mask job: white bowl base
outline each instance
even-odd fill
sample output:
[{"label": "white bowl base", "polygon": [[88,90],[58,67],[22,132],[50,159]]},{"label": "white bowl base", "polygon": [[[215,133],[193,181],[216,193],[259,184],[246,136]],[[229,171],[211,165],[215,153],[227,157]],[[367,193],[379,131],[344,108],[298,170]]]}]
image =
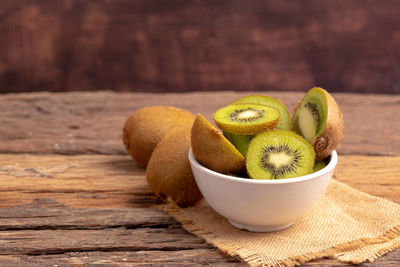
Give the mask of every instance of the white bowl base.
[{"label": "white bowl base", "polygon": [[282,230],[287,228],[293,224],[293,222],[291,222],[287,224],[270,226],[255,226],[247,225],[235,222],[235,221],[228,220],[232,225],[240,229],[243,229],[254,232],[273,232]]}]

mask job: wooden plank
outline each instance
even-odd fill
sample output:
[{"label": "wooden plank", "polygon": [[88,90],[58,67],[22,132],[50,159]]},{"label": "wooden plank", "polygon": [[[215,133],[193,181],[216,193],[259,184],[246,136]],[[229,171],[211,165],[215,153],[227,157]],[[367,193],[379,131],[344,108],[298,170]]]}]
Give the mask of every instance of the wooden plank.
[{"label": "wooden plank", "polygon": [[33,266],[69,266],[73,264],[75,266],[100,266],[109,265],[121,267],[124,266],[193,266],[201,265],[222,266],[246,266],[246,264],[238,261],[231,257],[226,256],[221,252],[213,248],[207,249],[195,249],[175,251],[120,251],[116,252],[102,251],[78,252],[68,252],[61,254],[54,254],[33,256],[23,255],[0,255],[0,265],[5,266],[10,263]]},{"label": "wooden plank", "polygon": [[178,224],[174,219],[164,212],[150,208],[137,208],[133,207],[127,208],[114,208],[76,209],[67,207],[49,199],[36,199],[33,203],[26,205],[17,205],[12,208],[0,208],[0,231],[23,230],[95,230],[120,227],[131,229],[147,227],[156,228],[176,227]]},{"label": "wooden plank", "polygon": [[204,2],[200,1],[166,0],[156,2],[144,0],[131,1],[127,0],[88,0],[84,1],[58,0],[15,1],[3,0],[0,7],[0,91],[58,90],[96,90],[100,89],[170,91],[200,90],[301,90],[317,84],[339,91],[377,92],[398,93],[399,24],[398,4],[395,0],[385,1],[385,5],[372,1],[363,1],[363,6],[356,0],[338,0],[326,2],[310,0],[289,4],[284,0],[250,1],[245,3],[237,0]]},{"label": "wooden plank", "polygon": [[400,173],[400,157],[383,157],[361,156],[339,156],[339,162],[335,170],[334,178],[363,192],[373,195],[385,198],[394,202],[400,203],[400,181],[399,177]]},{"label": "wooden plank", "polygon": [[[247,266],[246,264],[226,255],[221,252],[212,248],[208,249],[195,249],[176,251],[119,251],[115,252],[101,251],[79,252],[68,252],[61,254],[52,254],[32,256],[28,255],[0,255],[0,265],[4,266],[17,265],[28,265],[33,267],[40,266],[68,266],[70,265],[79,266],[84,263],[84,267],[104,265],[109,265],[121,267],[126,266],[196,266],[200,265],[223,266]],[[394,251],[379,258],[372,263],[361,264],[360,266],[398,266],[398,261],[400,256],[400,252]],[[353,265],[342,263],[335,260],[327,259],[313,261],[302,265],[303,267],[310,266],[316,267],[349,266]]]},{"label": "wooden plank", "polygon": [[211,248],[204,240],[198,238],[193,235],[188,235],[182,228],[139,228],[135,229],[115,228],[108,229],[94,230],[43,230],[37,231],[33,230],[3,231],[0,232],[0,255],[16,255],[20,254],[31,255],[58,254],[69,252],[112,251],[129,251],[160,250],[173,251],[197,248]]},{"label": "wooden plank", "polygon": [[[147,185],[144,169],[140,168],[128,155],[86,155],[76,156],[0,154],[0,207],[10,207],[22,204],[28,204],[38,198],[50,199],[68,207],[85,208],[97,207],[101,208],[134,207],[148,207],[154,204],[160,203],[152,194]],[[400,170],[400,157],[382,157],[341,155],[335,173],[336,179],[365,192],[386,198],[396,202],[400,203],[400,183],[398,177]]]},{"label": "wooden plank", "polygon": [[147,207],[160,203],[153,195],[147,185],[144,169],[139,166],[128,156],[117,155],[113,156],[92,155],[80,156],[31,155],[9,154],[2,154],[0,158],[0,174],[1,180],[0,193],[0,207],[9,207],[19,204],[28,204],[38,198],[50,199],[71,207],[106,207],[110,208],[119,207]]},{"label": "wooden plank", "polygon": [[[108,154],[127,154],[121,140],[122,126],[131,112],[144,106],[159,105],[171,105],[187,109],[195,113],[202,112],[209,120],[217,109],[246,94],[235,92],[215,92],[175,94],[123,93],[99,92],[97,93],[63,93],[57,94],[41,93],[0,95],[0,105],[2,109],[0,116],[0,125],[4,125],[0,130],[0,153],[38,153],[83,154],[93,153]],[[345,94],[338,93],[334,95],[340,105],[344,118],[344,137],[338,148],[340,154],[392,155],[400,155],[400,117],[394,115],[400,107],[400,96]],[[297,101],[303,97],[304,93],[259,92],[280,99],[292,110]]]}]

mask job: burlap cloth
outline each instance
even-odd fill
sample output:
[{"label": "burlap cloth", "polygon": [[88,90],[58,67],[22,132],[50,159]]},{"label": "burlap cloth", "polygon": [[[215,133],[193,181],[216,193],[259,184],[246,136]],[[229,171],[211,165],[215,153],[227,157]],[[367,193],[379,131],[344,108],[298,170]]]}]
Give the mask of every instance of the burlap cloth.
[{"label": "burlap cloth", "polygon": [[400,205],[386,200],[363,193],[332,179],[329,185],[327,191],[315,207],[307,214],[298,220],[290,227],[282,231],[270,233],[255,233],[235,228],[224,218],[212,210],[204,200],[200,203],[193,207],[181,209],[172,204],[163,205],[161,209],[172,215],[188,231],[204,239],[229,255],[240,258],[251,266],[290,266],[299,265],[308,261],[325,257],[337,259],[342,262],[353,263],[360,263],[373,260],[386,253],[400,247]]}]

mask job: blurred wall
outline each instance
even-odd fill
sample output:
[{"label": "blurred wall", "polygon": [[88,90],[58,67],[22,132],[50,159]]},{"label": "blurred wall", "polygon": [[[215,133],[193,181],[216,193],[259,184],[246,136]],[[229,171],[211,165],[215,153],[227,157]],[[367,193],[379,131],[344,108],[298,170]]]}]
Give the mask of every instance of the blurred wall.
[{"label": "blurred wall", "polygon": [[87,90],[150,91],[229,90],[306,90],[315,85],[325,87],[331,91],[346,91],[372,93],[400,93],[400,1],[315,0],[297,1],[270,1],[216,0],[210,1],[166,0],[0,0],[0,92]]}]

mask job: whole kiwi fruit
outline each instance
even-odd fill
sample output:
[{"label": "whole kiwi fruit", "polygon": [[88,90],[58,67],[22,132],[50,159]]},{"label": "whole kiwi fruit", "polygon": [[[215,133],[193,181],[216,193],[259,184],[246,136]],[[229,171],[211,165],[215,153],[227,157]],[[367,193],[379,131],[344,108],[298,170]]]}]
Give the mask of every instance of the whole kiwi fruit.
[{"label": "whole kiwi fruit", "polygon": [[317,160],[322,160],[330,155],[340,142],[343,134],[343,119],[339,107],[333,97],[325,90],[318,87],[310,89],[301,101],[296,107],[292,120],[292,130],[301,135],[313,145]]},{"label": "whole kiwi fruit", "polygon": [[183,125],[192,125],[195,118],[193,114],[185,110],[168,106],[150,106],[135,111],[126,120],[123,130],[123,142],[130,155],[140,164],[145,167],[146,167],[152,153],[158,143],[171,128]]},{"label": "whole kiwi fruit", "polygon": [[155,195],[165,202],[168,197],[181,207],[185,207],[193,205],[200,200],[202,196],[198,188],[193,175],[188,158],[188,152],[191,144],[190,140],[191,130],[191,126],[186,125],[176,127],[170,130],[157,145],[152,154],[148,163],[146,174],[147,181],[149,186]]}]

